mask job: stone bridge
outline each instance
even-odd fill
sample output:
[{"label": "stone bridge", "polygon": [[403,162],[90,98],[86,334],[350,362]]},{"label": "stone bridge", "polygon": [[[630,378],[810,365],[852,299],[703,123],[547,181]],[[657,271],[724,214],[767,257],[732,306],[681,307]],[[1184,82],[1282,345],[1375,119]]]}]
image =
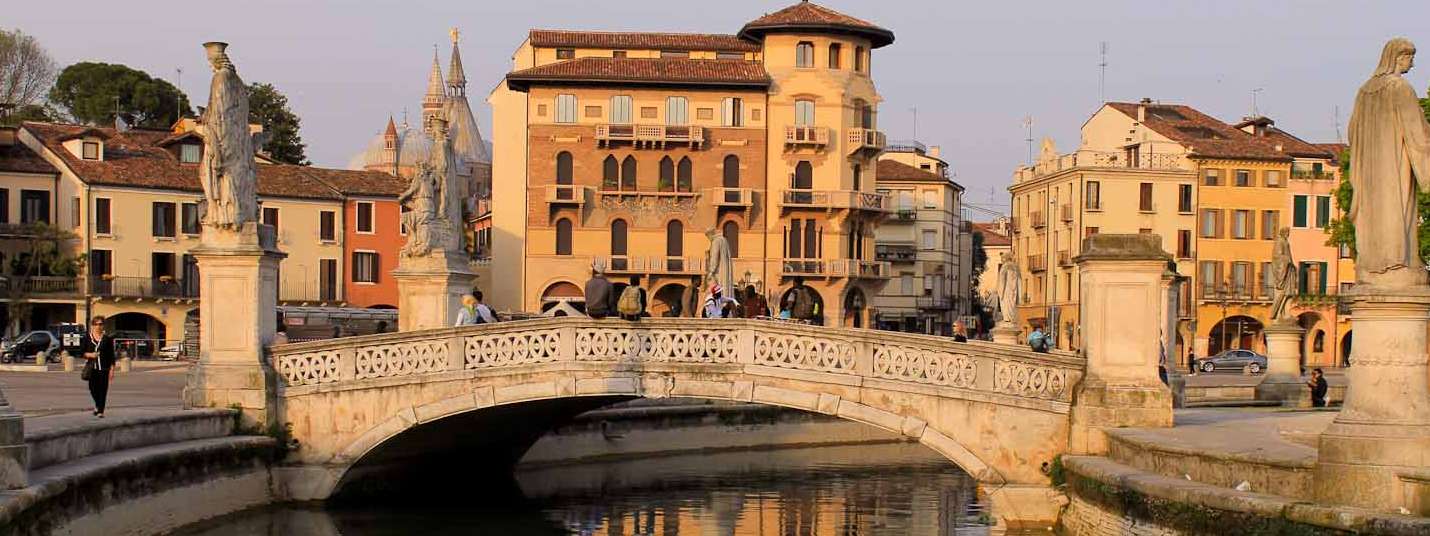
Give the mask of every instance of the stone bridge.
[{"label": "stone bridge", "polygon": [[[291,458],[296,476],[289,479],[294,497],[325,498],[363,480],[387,481],[399,474],[421,479],[485,464],[495,471],[508,471],[528,446],[561,420],[595,407],[633,398],[692,397],[769,404],[836,416],[898,433],[937,451],[985,485],[1048,485],[1041,467],[1068,448],[1073,388],[1083,377],[1084,359],[1067,353],[1035,353],[1016,346],[980,342],[956,343],[946,338],[868,330],[817,327],[778,321],[719,319],[644,319],[637,321],[553,318],[458,328],[437,329],[283,345],[272,349],[271,364],[278,377],[272,418],[289,424],[299,446]],[[458,456],[431,467],[432,474],[419,466],[442,451]]]}]

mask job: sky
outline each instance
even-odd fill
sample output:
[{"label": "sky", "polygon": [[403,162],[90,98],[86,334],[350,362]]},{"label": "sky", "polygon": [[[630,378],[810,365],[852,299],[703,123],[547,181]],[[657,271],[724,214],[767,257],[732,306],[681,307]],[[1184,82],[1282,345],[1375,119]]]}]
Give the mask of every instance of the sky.
[{"label": "sky", "polygon": [[[1107,42],[1105,100],[1154,100],[1187,104],[1230,123],[1256,110],[1295,135],[1312,142],[1334,142],[1347,121],[1356,89],[1368,77],[1386,40],[1401,35],[1430,47],[1430,2],[1423,0],[1348,2],[1334,0],[1046,1],[821,0],[823,5],[892,29],[897,41],[873,52],[873,78],[884,100],[879,106],[878,125],[892,139],[916,138],[940,146],[970,204],[1006,210],[1008,185],[1014,168],[1030,159],[1026,118],[1032,117],[1032,138],[1052,137],[1061,152],[1073,151],[1079,142],[1079,127],[1100,104],[1100,43]],[[319,166],[342,167],[384,128],[388,115],[418,117],[435,44],[446,69],[450,27],[460,27],[469,96],[485,137],[490,138],[490,114],[484,98],[511,68],[510,56],[531,28],[734,33],[747,21],[789,5],[793,0],[729,0],[698,2],[679,0],[623,0],[618,2],[423,0],[246,0],[231,3],[79,0],[61,9],[47,2],[25,1],[6,8],[0,27],[17,28],[38,38],[61,66],[80,61],[123,63],[178,84],[196,105],[206,101],[209,73],[200,43],[216,40],[230,42],[229,54],[245,81],[274,83],[300,117],[310,159]],[[1407,75],[1416,88],[1428,87],[1430,59],[1421,59],[1426,66]]]}]

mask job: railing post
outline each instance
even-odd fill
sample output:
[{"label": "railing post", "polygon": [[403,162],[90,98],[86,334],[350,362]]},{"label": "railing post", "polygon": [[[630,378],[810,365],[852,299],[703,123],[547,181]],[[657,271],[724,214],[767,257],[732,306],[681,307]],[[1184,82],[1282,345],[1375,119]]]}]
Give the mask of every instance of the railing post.
[{"label": "railing post", "polygon": [[449,371],[457,371],[464,370],[466,361],[465,348],[465,336],[459,332],[455,331],[447,337],[447,344],[448,360],[446,369]]},{"label": "railing post", "polygon": [[339,357],[339,365],[338,378],[340,382],[350,382],[357,379],[356,362],[356,344],[348,343],[342,346],[338,351]]},{"label": "railing post", "polygon": [[569,326],[558,328],[557,333],[557,347],[558,349],[557,360],[567,362],[576,361],[575,343],[576,339],[576,328]]},{"label": "railing post", "polygon": [[755,363],[755,344],[756,332],[754,328],[747,327],[737,331],[737,345],[737,362],[741,364],[747,365]]},{"label": "railing post", "polygon": [[861,339],[853,342],[855,353],[854,367],[853,371],[858,375],[865,378],[873,377],[874,372],[873,357],[874,351],[874,343],[867,340]]}]

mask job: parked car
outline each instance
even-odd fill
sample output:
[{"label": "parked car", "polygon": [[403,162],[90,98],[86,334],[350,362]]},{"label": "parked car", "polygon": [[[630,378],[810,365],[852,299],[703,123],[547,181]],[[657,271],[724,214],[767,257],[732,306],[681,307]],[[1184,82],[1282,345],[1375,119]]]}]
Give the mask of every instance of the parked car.
[{"label": "parked car", "polygon": [[1229,370],[1238,371],[1245,369],[1251,373],[1259,373],[1265,370],[1267,366],[1267,357],[1253,351],[1244,349],[1230,349],[1210,357],[1197,359],[1197,368],[1203,372],[1209,373],[1219,370]]},{"label": "parked car", "polygon": [[155,353],[155,357],[162,360],[178,360],[182,352],[182,344],[176,343],[162,347]]},{"label": "parked car", "polygon": [[36,353],[44,352],[47,362],[57,362],[60,345],[60,339],[47,331],[32,331],[12,340],[0,343],[0,362],[11,363],[29,361]]},{"label": "parked car", "polygon": [[138,359],[152,356],[156,348],[146,332],[135,330],[116,330],[111,333],[116,345],[116,352]]}]

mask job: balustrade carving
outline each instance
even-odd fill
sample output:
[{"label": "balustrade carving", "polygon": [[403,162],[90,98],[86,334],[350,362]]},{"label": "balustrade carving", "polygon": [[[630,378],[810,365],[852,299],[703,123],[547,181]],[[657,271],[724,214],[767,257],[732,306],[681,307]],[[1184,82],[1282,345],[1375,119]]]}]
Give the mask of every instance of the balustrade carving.
[{"label": "balustrade carving", "polygon": [[639,361],[701,363],[737,363],[738,332],[731,330],[640,330],[618,329],[581,329],[576,332],[575,345],[575,359],[579,361]]},{"label": "balustrade carving", "polygon": [[275,360],[275,369],[286,385],[294,386],[309,385],[337,382],[339,378],[340,353],[336,350],[328,350],[286,355]]},{"label": "balustrade carving", "polygon": [[443,371],[447,366],[448,349],[444,338],[433,340],[415,340],[396,343],[367,346],[357,346],[356,351],[356,379],[378,378],[409,375]]},{"label": "balustrade carving", "polygon": [[784,368],[852,373],[854,368],[854,347],[850,342],[835,338],[819,338],[807,336],[761,333],[756,336],[754,352],[754,363]]},{"label": "balustrade carving", "polygon": [[1012,361],[1000,360],[994,363],[994,391],[1024,397],[1029,397],[1053,400],[1064,400],[1068,392],[1068,381],[1066,369]]},{"label": "balustrade carving", "polygon": [[469,369],[551,362],[559,359],[559,333],[553,330],[525,332],[521,331],[468,336],[464,338],[464,367]]},{"label": "balustrade carving", "polygon": [[873,376],[889,379],[909,381],[954,387],[973,388],[977,374],[977,368],[974,359],[967,355],[925,350],[909,346],[880,344],[875,346],[873,358]]}]

